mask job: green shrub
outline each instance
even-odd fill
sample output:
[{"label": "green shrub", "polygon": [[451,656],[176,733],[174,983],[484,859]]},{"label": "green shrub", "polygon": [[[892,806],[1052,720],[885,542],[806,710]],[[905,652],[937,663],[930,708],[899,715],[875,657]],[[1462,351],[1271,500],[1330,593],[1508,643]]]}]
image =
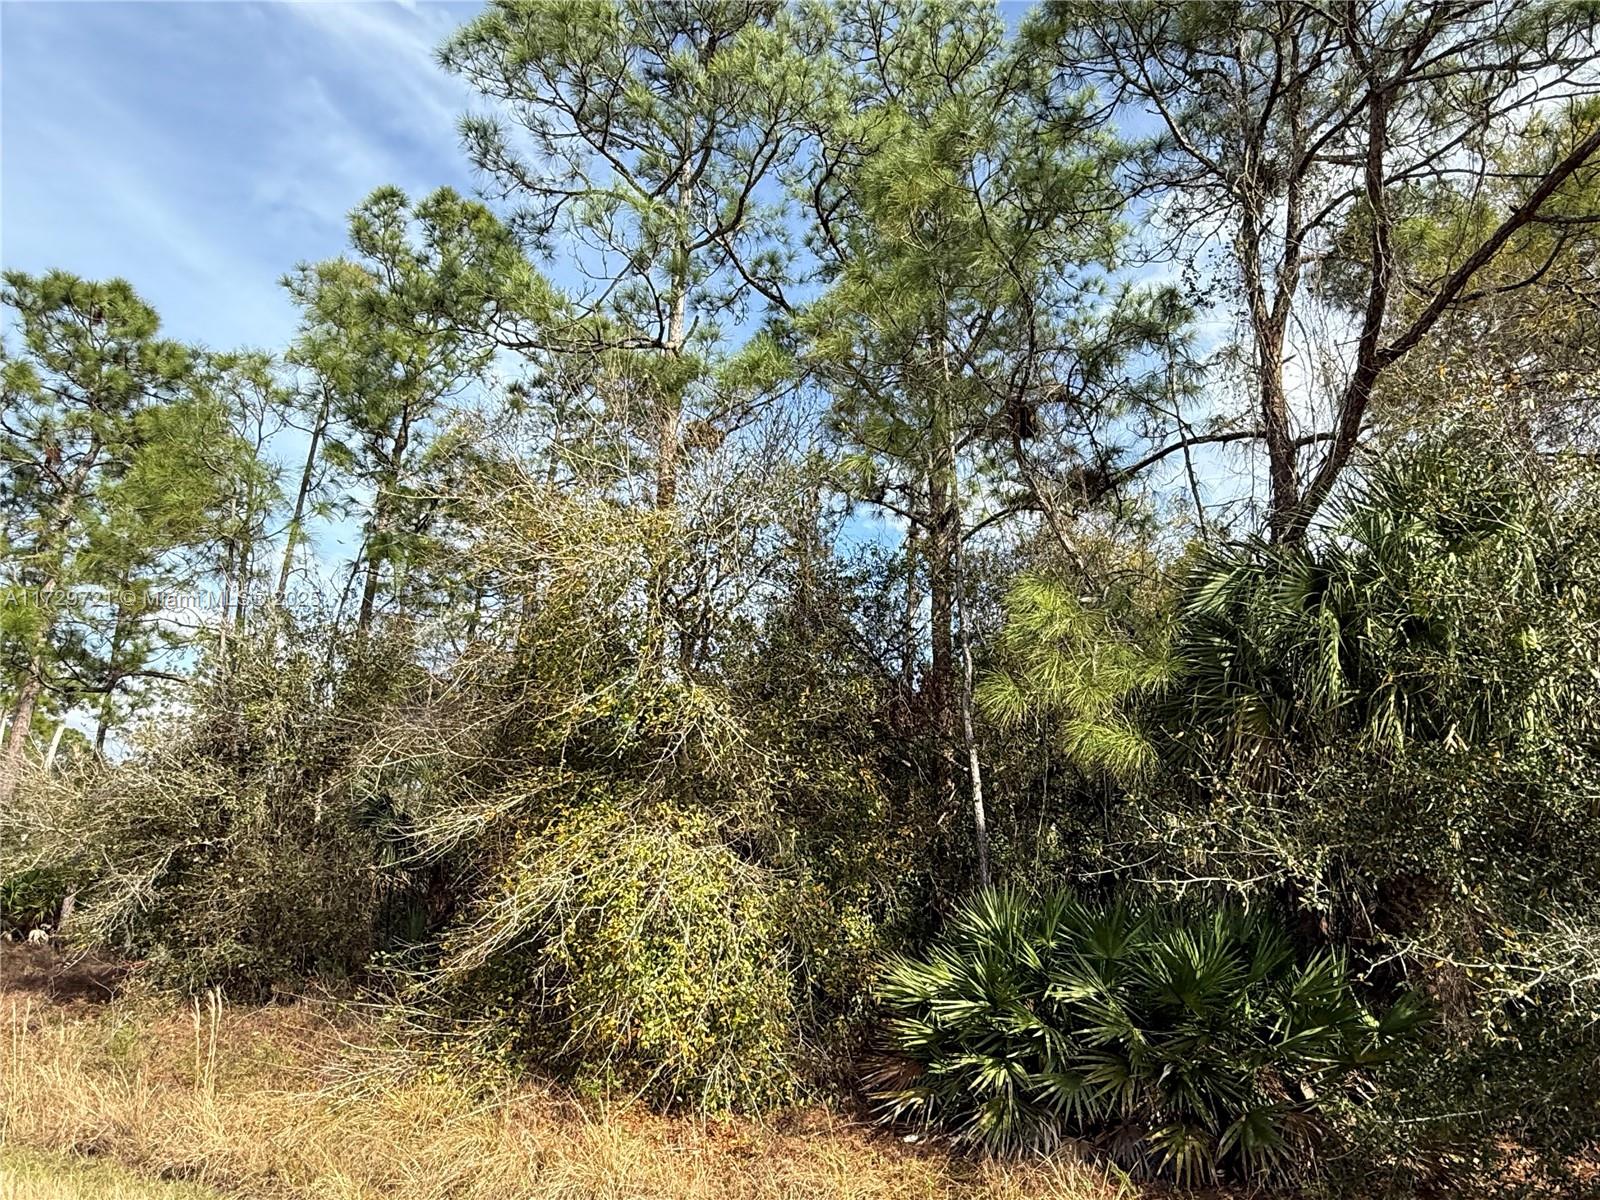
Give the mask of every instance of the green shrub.
[{"label": "green shrub", "polygon": [[1383,1060],[1421,1017],[1418,1005],[1403,999],[1379,1019],[1354,996],[1343,959],[1329,952],[1298,958],[1284,933],[1271,920],[1230,908],[1197,917],[1119,905],[1095,909],[1064,893],[1033,903],[1011,892],[987,892],[962,909],[924,957],[892,959],[879,986],[895,1056],[874,1078],[874,1091],[889,1119],[916,1118],[997,1152],[1046,1151],[1065,1138],[1090,1138],[1133,1167],[1173,1175],[1187,1182],[1219,1175],[1280,1173],[1311,1159],[1329,1103],[1359,1069]]},{"label": "green shrub", "polygon": [[378,669],[384,650],[376,647],[340,661],[305,630],[279,637],[268,631],[234,642],[225,661],[216,660],[182,712],[150,724],[129,760],[84,777],[57,828],[72,831],[71,844],[56,847],[56,858],[75,863],[84,877],[72,935],[86,943],[146,961],[145,979],[186,991],[220,985],[237,995],[265,995],[276,986],[296,987],[312,976],[339,981],[361,971],[376,940],[393,793],[402,784],[366,764],[372,711],[395,686],[393,673]]},{"label": "green shrub", "polygon": [[795,1084],[796,1035],[783,911],[788,891],[772,873],[737,859],[705,816],[660,805],[639,809],[601,800],[560,813],[523,843],[499,881],[447,942],[442,981],[457,998],[456,1013],[478,1024],[484,1041],[519,1063],[539,1063],[588,1091],[624,1090],[665,1106],[752,1110],[791,1098]]},{"label": "green shrub", "polygon": [[45,866],[26,866],[16,869],[7,869],[0,876],[0,931],[26,931],[56,922],[64,898],[70,887],[70,874],[63,869]]},{"label": "green shrub", "polygon": [[[719,484],[696,515],[636,511],[516,479],[474,495],[485,534],[467,550],[468,563],[506,588],[505,612],[526,615],[494,625],[453,666],[432,710],[405,714],[407,725],[423,730],[408,758],[435,764],[417,800],[413,855],[450,867],[454,908],[436,960],[416,964],[409,1011],[476,1061],[491,1053],[512,1066],[552,1073],[584,1091],[635,1094],[666,1108],[762,1110],[829,1076],[859,1033],[882,931],[903,919],[915,874],[923,822],[887,787],[878,719],[882,683],[854,645],[848,587],[829,569],[807,570],[807,604],[751,601],[713,625],[677,626],[664,596],[645,596],[641,579],[665,579],[702,549],[750,529],[751,511],[717,515],[751,493]],[[730,566],[752,562],[743,532],[721,553]]]},{"label": "green shrub", "polygon": [[1171,775],[1129,797],[1118,861],[1161,861],[1164,874],[1268,884],[1315,920],[1328,938],[1430,997],[1437,1019],[1431,1053],[1385,1071],[1367,1164],[1454,1194],[1492,1178],[1496,1158],[1526,1175],[1535,1158],[1552,1170],[1600,1136],[1600,1104],[1569,1089],[1592,1074],[1600,993],[1600,715],[1600,464],[1585,456],[1532,454],[1516,439],[1468,424],[1419,437],[1364,472],[1304,544],[1219,548],[1191,573],[1174,642],[1182,664],[1159,715]]},{"label": "green shrub", "polygon": [[[1532,985],[1515,1004],[1484,995],[1464,1014],[1436,1005],[1430,1034],[1381,1068],[1374,1093],[1351,1112],[1348,1153],[1330,1173],[1330,1195],[1447,1195],[1459,1200],[1594,1196],[1593,1153],[1600,1140],[1600,1111],[1593,1082],[1600,1074],[1600,1030],[1593,988],[1579,991],[1562,982]],[[1560,953],[1549,944],[1531,950],[1526,961],[1548,963]],[[1572,931],[1592,944],[1596,930]]]}]

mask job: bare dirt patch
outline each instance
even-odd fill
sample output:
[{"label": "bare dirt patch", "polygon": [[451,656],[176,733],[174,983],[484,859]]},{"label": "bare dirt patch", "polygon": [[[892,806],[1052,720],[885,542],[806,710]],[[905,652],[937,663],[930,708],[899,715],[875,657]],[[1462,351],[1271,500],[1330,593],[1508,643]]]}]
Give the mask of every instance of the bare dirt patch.
[{"label": "bare dirt patch", "polygon": [[125,965],[87,954],[63,954],[51,944],[19,943],[0,943],[0,993],[28,994],[57,1003],[105,1003],[114,998],[129,969]]}]

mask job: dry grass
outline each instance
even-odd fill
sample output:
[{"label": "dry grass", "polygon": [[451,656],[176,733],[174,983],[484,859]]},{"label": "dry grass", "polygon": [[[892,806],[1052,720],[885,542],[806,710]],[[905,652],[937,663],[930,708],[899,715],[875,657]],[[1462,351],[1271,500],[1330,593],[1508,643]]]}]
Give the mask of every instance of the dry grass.
[{"label": "dry grass", "polygon": [[[527,1087],[486,1096],[446,1074],[390,1082],[353,1097],[332,1085],[357,1059],[350,1044],[372,1031],[333,1020],[311,1005],[253,1009],[200,1005],[190,1009],[148,1002],[64,1008],[24,993],[0,992],[0,1017],[6,1033],[0,1149],[89,1155],[150,1178],[196,1184],[237,1195],[266,1198],[441,1200],[580,1200],[674,1198],[733,1200],[909,1200],[966,1197],[990,1200],[1103,1200],[1132,1193],[1097,1169],[1073,1160],[1026,1166],[971,1161],[901,1141],[826,1113],[807,1112],[771,1128],[748,1122],[703,1122],[654,1116],[629,1107],[595,1108]],[[47,1176],[28,1197],[99,1196],[93,1189],[51,1191]]]},{"label": "dry grass", "polygon": [[0,1200],[220,1200],[219,1193],[195,1185],[154,1180],[111,1164],[90,1162],[59,1155],[46,1155],[14,1148],[0,1148]]}]

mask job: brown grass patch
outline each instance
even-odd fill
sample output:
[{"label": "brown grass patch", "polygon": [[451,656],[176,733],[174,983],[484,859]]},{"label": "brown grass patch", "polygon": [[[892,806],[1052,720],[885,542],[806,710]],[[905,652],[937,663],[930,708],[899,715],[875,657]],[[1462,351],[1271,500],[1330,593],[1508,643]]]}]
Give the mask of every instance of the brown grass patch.
[{"label": "brown grass patch", "polygon": [[658,1198],[701,1200],[910,1200],[965,1197],[992,1200],[1108,1200],[1132,1192],[1098,1168],[1072,1159],[1026,1165],[978,1161],[915,1145],[826,1111],[814,1110],[771,1124],[660,1117],[627,1105],[584,1105],[537,1087],[471,1086],[447,1072],[415,1072],[350,1090],[348,1080],[370,1060],[355,1045],[377,1037],[374,1028],[313,1003],[250,1009],[203,1002],[190,1008],[151,1000],[61,1008],[32,993],[0,992],[0,1018],[6,1039],[0,1145],[93,1156],[159,1179],[190,1182],[237,1195],[266,1198],[441,1200],[652,1200]]}]

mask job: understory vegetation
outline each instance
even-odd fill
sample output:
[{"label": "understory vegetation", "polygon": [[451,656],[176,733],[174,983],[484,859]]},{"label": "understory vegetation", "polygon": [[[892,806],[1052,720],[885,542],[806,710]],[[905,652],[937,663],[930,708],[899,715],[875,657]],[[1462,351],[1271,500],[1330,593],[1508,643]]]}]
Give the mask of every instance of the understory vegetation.
[{"label": "understory vegetation", "polygon": [[1158,1166],[1185,1180],[1214,1177],[1229,1161],[1256,1177],[1313,1155],[1323,1111],[1340,1100],[1345,1078],[1388,1057],[1422,1012],[1409,996],[1376,1015],[1355,998],[1344,957],[1326,950],[1299,962],[1284,931],[1263,917],[1225,908],[1186,920],[1117,903],[1098,911],[1063,893],[1030,904],[1011,892],[989,892],[954,917],[925,959],[891,962],[881,985],[894,1045],[910,1066],[889,1067],[880,1085],[891,1112],[959,1130],[961,1136],[998,1150],[1049,1149],[1067,1137],[1096,1136],[1136,1166]]},{"label": "understory vegetation", "polygon": [[[773,1120],[820,1101],[958,1151],[873,1190],[794,1180],[786,1195],[1021,1195],[1119,1177],[1330,1196],[1583,1195],[1600,1155],[1600,86],[1593,7],[1542,0],[1480,3],[1047,3],[1019,16],[973,0],[880,4],[494,0],[439,48],[439,63],[483,100],[459,127],[482,194],[375,192],[350,213],[348,253],[286,276],[300,334],[275,352],[224,352],[170,338],[129,282],[6,271],[0,439],[1,916],[7,931],[132,964],[141,990],[253,1004],[315,992],[370,1006],[364,1033],[406,1048],[408,1120],[454,1104],[495,1150],[461,1195],[524,1194],[484,1091],[530,1081],[587,1105]],[[370,1114],[271,1129],[291,1195],[386,1194],[381,1170],[320,1192],[295,1173],[365,1120],[360,1140],[393,1135],[393,1092]],[[81,1148],[112,1134],[47,1131],[54,1086],[22,1050],[9,1068],[29,1146]],[[228,1138],[217,1180],[276,1195]],[[416,1167],[459,1179],[484,1147],[462,1143]]]}]

